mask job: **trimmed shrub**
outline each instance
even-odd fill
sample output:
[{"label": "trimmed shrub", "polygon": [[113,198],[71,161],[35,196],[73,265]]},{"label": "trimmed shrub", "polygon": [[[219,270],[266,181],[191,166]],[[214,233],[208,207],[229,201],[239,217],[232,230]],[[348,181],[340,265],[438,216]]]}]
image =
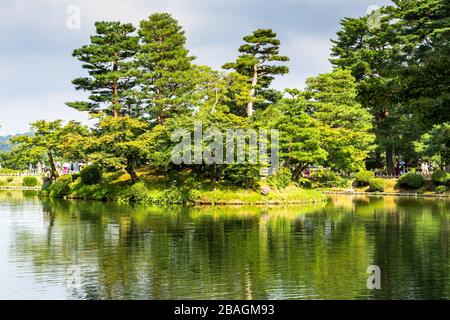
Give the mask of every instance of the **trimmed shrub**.
[{"label": "trimmed shrub", "polygon": [[76,173],[72,174],[72,181],[76,181],[79,177],[80,179],[80,174],[79,173]]},{"label": "trimmed shrub", "polygon": [[4,180],[0,180],[0,186],[5,186],[6,185],[6,181]]},{"label": "trimmed shrub", "polygon": [[423,177],[421,175],[413,173],[408,173],[401,176],[398,181],[398,185],[401,187],[410,188],[419,188],[423,185],[424,181]]},{"label": "trimmed shrub", "polygon": [[145,184],[141,182],[138,182],[130,187],[129,194],[130,192],[129,199],[129,201],[143,204],[152,202],[149,191]]},{"label": "trimmed shrub", "polygon": [[283,167],[278,170],[274,175],[269,177],[267,182],[271,185],[280,188],[285,188],[291,183],[292,179],[292,175],[291,171],[287,168]]},{"label": "trimmed shrub", "polygon": [[369,192],[383,192],[385,188],[385,183],[383,179],[379,178],[374,178],[369,180],[369,184],[370,188],[369,187]]},{"label": "trimmed shrub", "polygon": [[9,183],[13,182],[14,180],[14,178],[12,177],[8,177],[6,181]]},{"label": "trimmed shrub", "polygon": [[80,171],[81,182],[86,185],[92,185],[100,183],[102,179],[102,171],[100,167],[96,165],[92,165],[84,168]]},{"label": "trimmed shrub", "polygon": [[370,171],[360,171],[362,172],[358,172],[355,177],[355,181],[358,186],[365,186],[369,185],[370,180],[374,179],[375,177],[375,176],[374,172]]},{"label": "trimmed shrub", "polygon": [[436,170],[432,175],[431,177],[433,182],[438,185],[445,185],[449,179],[449,174],[441,170]]},{"label": "trimmed shrub", "polygon": [[38,179],[35,177],[24,177],[23,180],[22,185],[28,187],[33,187],[38,185]]},{"label": "trimmed shrub", "polygon": [[332,171],[328,169],[322,169],[324,170],[319,170],[311,172],[311,179],[315,181],[322,187],[347,187],[347,181]]},{"label": "trimmed shrub", "polygon": [[439,185],[441,186],[436,187],[436,192],[440,194],[445,193],[447,191],[447,187],[443,185]]},{"label": "trimmed shrub", "polygon": [[73,182],[73,180],[72,176],[67,174],[68,175],[63,175],[59,177],[57,181],[65,183],[69,183]]}]

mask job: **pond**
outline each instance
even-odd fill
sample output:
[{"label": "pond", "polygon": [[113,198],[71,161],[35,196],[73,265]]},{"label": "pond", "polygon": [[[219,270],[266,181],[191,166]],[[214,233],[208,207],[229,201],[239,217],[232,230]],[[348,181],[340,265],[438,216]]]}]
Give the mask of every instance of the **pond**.
[{"label": "pond", "polygon": [[[29,192],[4,192],[0,193],[0,299],[403,299],[450,299],[449,215],[450,200],[396,197],[332,196],[327,204],[312,206],[286,207],[215,207],[189,208],[183,207],[149,208],[98,202],[41,200]],[[371,265],[379,266],[381,289],[367,289],[368,269]]]}]

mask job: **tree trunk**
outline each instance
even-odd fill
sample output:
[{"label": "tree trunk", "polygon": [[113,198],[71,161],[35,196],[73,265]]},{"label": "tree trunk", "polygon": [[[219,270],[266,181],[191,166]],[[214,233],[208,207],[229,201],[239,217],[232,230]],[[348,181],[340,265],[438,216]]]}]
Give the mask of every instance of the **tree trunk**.
[{"label": "tree trunk", "polygon": [[156,87],[155,86],[156,96],[156,103],[155,101],[157,112],[157,121],[159,125],[163,125],[165,121],[164,112],[164,107],[165,106],[161,105],[161,92],[160,88]]},{"label": "tree trunk", "polygon": [[[120,116],[119,111],[119,95],[118,90],[119,92],[118,84],[118,80],[114,80],[113,85],[113,116],[116,118]],[[113,70],[114,72],[118,70],[118,62],[114,62],[113,65]]]},{"label": "tree trunk", "polygon": [[376,150],[375,153],[375,162],[376,168],[381,169],[383,168],[383,164],[381,152],[380,150]]},{"label": "tree trunk", "polygon": [[116,119],[117,118],[120,116],[119,111],[118,91],[118,85],[116,81],[114,84],[114,93],[113,110],[113,115]]},{"label": "tree trunk", "polygon": [[386,147],[386,169],[389,175],[395,175],[395,166],[393,158],[394,152],[394,147],[391,145],[390,145]]},{"label": "tree trunk", "polygon": [[129,157],[127,157],[127,164],[125,169],[130,176],[133,184],[137,182],[139,179],[139,178],[136,173],[134,169],[135,162],[133,158]]},{"label": "tree trunk", "polygon": [[57,171],[56,166],[55,164],[53,155],[51,151],[48,151],[48,156],[51,169],[51,175],[50,177],[52,180],[56,180],[59,176],[59,175]]},{"label": "tree trunk", "polygon": [[157,116],[157,120],[158,124],[163,125],[165,121],[164,117],[162,117],[164,116],[160,114]]},{"label": "tree trunk", "polygon": [[250,94],[251,101],[248,102],[247,109],[247,116],[250,117],[252,116],[254,110],[253,109],[253,99],[255,96],[256,92],[256,88],[258,81],[258,66],[256,63],[254,66],[254,72]]}]

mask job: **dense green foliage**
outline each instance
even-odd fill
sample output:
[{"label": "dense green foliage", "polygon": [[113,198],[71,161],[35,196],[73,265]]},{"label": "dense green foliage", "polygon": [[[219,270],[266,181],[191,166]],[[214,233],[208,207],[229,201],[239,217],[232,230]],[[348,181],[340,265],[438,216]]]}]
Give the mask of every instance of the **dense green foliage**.
[{"label": "dense green foliage", "polygon": [[[448,20],[450,5],[447,0],[394,0],[394,5],[381,8],[381,16],[378,24],[373,22],[374,17],[346,18],[341,21],[342,29],[337,33],[338,37],[333,43],[331,62],[337,67],[349,69],[357,80],[358,100],[372,115],[377,144],[377,148],[368,162],[373,167],[385,167],[388,173],[394,174],[400,161],[405,161],[415,165],[419,158],[414,149],[414,141],[418,140],[422,134],[428,132],[431,126],[448,121],[450,96],[448,90],[450,84],[448,75],[450,47],[448,43],[450,36],[450,24]],[[450,147],[447,140],[446,147]]]},{"label": "dense green foliage", "polygon": [[433,128],[427,133],[423,134],[419,140],[415,142],[415,148],[417,153],[423,157],[433,161],[437,163],[442,170],[444,168],[450,164],[450,123],[445,123],[433,126]]},{"label": "dense green foliage", "polygon": [[320,170],[314,171],[311,175],[311,179],[317,183],[319,187],[333,188],[334,187],[347,187],[348,185],[348,180],[339,176],[339,175],[331,170],[327,169],[322,169],[324,170]]},{"label": "dense green foliage", "polygon": [[449,189],[446,186],[442,185],[436,187],[436,192],[441,194],[446,192]]},{"label": "dense green foliage", "polygon": [[70,194],[71,189],[70,187],[70,183],[66,181],[61,181],[59,180],[47,186],[45,186],[41,192],[41,196],[44,197],[58,198],[62,198]]},{"label": "dense green foliage", "polygon": [[[257,190],[265,183],[280,189],[288,187],[291,181],[307,186],[350,188],[350,178],[356,173],[356,185],[367,186],[374,177],[366,168],[399,175],[401,162],[412,170],[426,160],[446,171],[450,169],[450,141],[448,79],[446,75],[449,52],[448,4],[442,0],[396,0],[394,5],[382,8],[379,24],[374,23],[372,16],[343,19],[337,37],[333,42],[331,61],[334,67],[330,72],[307,78],[305,89],[291,88],[280,91],[271,87],[275,77],[285,75],[289,70],[284,64],[290,59],[282,54],[283,47],[276,33],[269,29],[258,29],[246,36],[234,62],[225,63],[221,71],[197,64],[186,47],[187,39],[177,20],[167,13],[153,13],[136,27],[128,23],[98,21],[88,44],[74,50],[73,56],[80,61],[86,74],[74,80],[75,89],[89,92],[87,100],[67,103],[70,107],[88,113],[98,120],[90,129],[75,122],[39,121],[32,124],[32,134],[11,139],[14,146],[11,152],[1,155],[1,161],[12,168],[25,169],[30,163],[45,162],[51,166],[50,178],[59,185],[54,194],[66,194],[68,181],[58,180],[56,161],[72,161],[95,164],[81,172],[81,183],[90,188],[102,183],[101,173],[127,173],[129,177],[108,181],[109,185],[124,187],[137,185],[131,192],[140,193],[139,189],[150,187],[140,177],[150,174],[184,182],[163,196],[176,203],[185,192],[184,174],[197,181],[207,181],[214,186],[233,186]],[[267,164],[250,162],[251,150],[247,145],[243,151],[245,162],[237,164],[232,161],[208,161],[203,155],[219,158],[224,150],[216,146],[216,132],[232,131],[267,132],[266,143],[276,137],[270,130],[277,130],[279,134],[279,171],[265,180]],[[191,147],[198,122],[202,127],[204,141],[194,145],[194,150],[177,149],[179,142],[174,137],[186,139]],[[418,188],[423,184],[416,175],[408,174],[400,179],[399,185]],[[174,150],[186,155],[187,161],[173,161]],[[238,158],[238,150],[232,150],[231,159]],[[372,187],[382,189],[377,179]],[[251,139],[249,135],[244,137],[245,142]],[[140,168],[148,169],[139,175]],[[178,136],[181,130],[186,137]],[[202,159],[195,161],[199,153]]]},{"label": "dense green foliage", "polygon": [[292,179],[292,175],[291,171],[287,168],[280,168],[275,174],[269,177],[268,182],[271,185],[280,188],[285,188],[291,183]]},{"label": "dense green foliage", "polygon": [[450,174],[447,173],[441,170],[437,170],[432,174],[432,178],[431,176],[433,182],[439,185],[442,185],[448,183],[450,180]]}]

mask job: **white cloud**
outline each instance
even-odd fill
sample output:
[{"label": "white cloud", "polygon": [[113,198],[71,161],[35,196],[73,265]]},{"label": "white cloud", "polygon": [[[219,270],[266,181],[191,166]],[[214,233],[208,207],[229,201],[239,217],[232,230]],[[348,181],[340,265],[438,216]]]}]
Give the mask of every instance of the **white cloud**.
[{"label": "white cloud", "polygon": [[[385,5],[389,0],[247,0],[124,0],[120,1],[102,0],[1,0],[0,20],[2,24],[0,31],[0,97],[1,124],[0,134],[26,131],[29,122],[44,118],[66,118],[87,119],[86,115],[64,106],[64,102],[73,100],[78,94],[69,81],[85,73],[80,63],[71,57],[72,50],[88,42],[90,36],[94,31],[94,22],[100,20],[118,20],[136,24],[155,12],[170,12],[178,20],[186,32],[188,49],[198,57],[197,63],[210,65],[217,68],[226,62],[234,60],[243,36],[260,27],[274,28],[282,42],[281,53],[290,56],[290,74],[279,78],[274,83],[275,88],[302,87],[306,78],[328,71],[330,67],[328,62],[330,41],[339,27],[339,21],[342,17],[363,15],[369,5]],[[66,25],[68,15],[66,10],[69,5],[78,5],[81,10],[81,30],[69,30]]]},{"label": "white cloud", "polygon": [[65,106],[65,102],[79,98],[72,92],[59,92],[61,93],[50,94],[43,96],[7,99],[2,101],[7,107],[1,107],[0,130],[0,135],[29,132],[29,123],[44,119],[49,121],[54,120],[61,119],[65,121],[76,120],[85,123],[90,123],[89,118],[86,113],[79,112],[69,107]]}]

